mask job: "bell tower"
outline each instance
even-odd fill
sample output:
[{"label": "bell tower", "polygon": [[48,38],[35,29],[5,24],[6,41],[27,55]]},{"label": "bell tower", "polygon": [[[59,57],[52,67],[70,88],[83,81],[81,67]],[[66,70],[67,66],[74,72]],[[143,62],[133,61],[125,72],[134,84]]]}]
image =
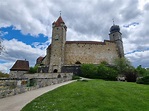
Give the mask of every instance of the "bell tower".
[{"label": "bell tower", "polygon": [[51,50],[50,61],[49,72],[55,73],[60,72],[61,72],[61,67],[63,66],[64,62],[64,55],[66,38],[66,34],[67,28],[61,16],[57,19],[57,21],[52,23],[52,35]]},{"label": "bell tower", "polygon": [[119,56],[120,58],[124,57],[123,43],[122,38],[122,33],[120,31],[120,27],[117,25],[113,24],[113,25],[110,29],[110,35],[109,33],[110,39],[110,40],[115,42],[117,47]]}]

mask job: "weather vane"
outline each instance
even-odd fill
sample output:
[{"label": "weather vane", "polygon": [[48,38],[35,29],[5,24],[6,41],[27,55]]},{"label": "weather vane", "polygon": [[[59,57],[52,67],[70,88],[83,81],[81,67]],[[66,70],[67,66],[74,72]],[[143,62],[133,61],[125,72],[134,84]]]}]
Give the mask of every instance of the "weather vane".
[{"label": "weather vane", "polygon": [[61,15],[61,11],[59,11],[60,13],[60,17]]},{"label": "weather vane", "polygon": [[114,21],[114,17],[112,20],[113,20],[113,25],[115,25]]}]

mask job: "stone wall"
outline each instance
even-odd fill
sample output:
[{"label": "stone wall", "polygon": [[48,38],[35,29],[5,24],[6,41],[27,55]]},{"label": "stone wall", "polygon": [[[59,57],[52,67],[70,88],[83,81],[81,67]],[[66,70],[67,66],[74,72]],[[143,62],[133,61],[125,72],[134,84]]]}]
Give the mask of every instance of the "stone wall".
[{"label": "stone wall", "polygon": [[[42,87],[49,86],[55,84],[61,83],[67,81],[72,80],[72,78],[73,74],[71,73],[55,73],[51,74],[47,73],[41,74],[43,73],[38,73],[36,74],[26,74],[25,73],[24,78],[20,79],[16,78],[16,79],[14,78],[9,80],[9,79],[2,80],[2,79],[0,80],[1,84],[0,89],[0,98],[2,98],[14,95],[20,94],[28,91],[37,89]],[[32,85],[31,83],[32,81]]]},{"label": "stone wall", "polygon": [[10,77],[13,78],[22,78],[24,74],[28,72],[29,71],[10,71]]},{"label": "stone wall", "polygon": [[44,78],[51,78],[49,79],[54,78],[59,78],[59,77],[63,78],[67,77],[67,78],[71,79],[71,78],[73,75],[73,73],[36,73],[34,74],[24,74],[24,78],[29,78],[27,79],[35,78],[39,78],[37,79]]},{"label": "stone wall", "polygon": [[76,63],[78,60],[81,64],[86,63],[98,64],[103,61],[107,61],[108,63],[112,64],[113,60],[118,57],[118,53],[116,45],[114,42],[110,42],[106,41],[102,44],[89,44],[81,43],[75,44],[77,43],[66,44],[65,47],[65,65],[77,64]]},{"label": "stone wall", "polygon": [[51,49],[49,46],[46,51],[46,55],[42,62],[42,64],[46,65],[44,66],[49,66],[50,62]]},{"label": "stone wall", "polygon": [[80,75],[81,74],[81,70],[80,67],[82,66],[75,64],[77,65],[66,65],[62,67],[62,72],[65,73],[73,72],[74,75]]}]

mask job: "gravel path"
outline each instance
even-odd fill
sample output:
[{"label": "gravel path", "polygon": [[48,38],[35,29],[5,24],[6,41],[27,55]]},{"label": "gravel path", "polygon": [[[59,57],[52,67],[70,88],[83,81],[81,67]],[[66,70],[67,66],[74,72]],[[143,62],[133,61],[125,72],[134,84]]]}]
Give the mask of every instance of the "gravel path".
[{"label": "gravel path", "polygon": [[69,84],[70,83],[75,81],[70,81],[62,83],[49,86],[42,88],[41,88],[34,90],[30,91],[20,94],[13,96],[8,97],[0,99],[0,111],[20,111],[26,104],[30,102],[37,97],[47,92],[57,88],[63,85]]}]

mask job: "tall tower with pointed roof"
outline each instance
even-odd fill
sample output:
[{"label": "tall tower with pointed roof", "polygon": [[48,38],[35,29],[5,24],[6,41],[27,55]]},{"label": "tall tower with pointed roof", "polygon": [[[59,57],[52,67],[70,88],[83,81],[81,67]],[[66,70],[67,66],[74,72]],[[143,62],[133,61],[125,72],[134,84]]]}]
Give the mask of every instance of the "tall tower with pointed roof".
[{"label": "tall tower with pointed roof", "polygon": [[67,28],[61,16],[60,15],[56,22],[53,22],[52,27],[52,35],[51,50],[50,61],[49,72],[61,72],[61,68],[64,63],[64,55],[66,38],[66,34]]}]

